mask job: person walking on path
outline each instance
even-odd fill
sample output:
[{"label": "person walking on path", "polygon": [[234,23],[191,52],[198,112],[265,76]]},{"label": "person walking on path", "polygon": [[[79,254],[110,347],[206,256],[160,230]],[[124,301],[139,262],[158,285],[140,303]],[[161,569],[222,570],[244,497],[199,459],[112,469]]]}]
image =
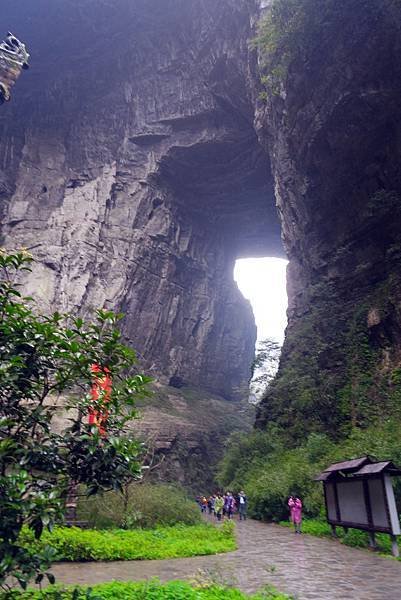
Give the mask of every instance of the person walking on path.
[{"label": "person walking on path", "polygon": [[247,497],[244,492],[245,491],[241,491],[238,496],[238,503],[239,519],[242,520],[246,520],[247,510]]},{"label": "person walking on path", "polygon": [[215,500],[214,507],[215,514],[217,518],[218,521],[221,521],[224,502],[223,497],[219,494],[218,494]]},{"label": "person walking on path", "polygon": [[225,513],[228,517],[228,519],[232,519],[235,508],[235,500],[231,492],[227,492],[227,493],[224,506],[225,512]]},{"label": "person walking on path", "polygon": [[302,512],[302,503],[300,499],[293,493],[288,500],[288,504],[290,511],[290,517],[295,529],[295,533],[301,534]]},{"label": "person walking on path", "polygon": [[216,516],[215,511],[215,503],[217,495],[215,494],[213,494],[212,498],[211,496],[212,509],[212,513],[215,517]]},{"label": "person walking on path", "polygon": [[201,498],[201,512],[206,514],[208,505],[207,499],[205,496]]}]

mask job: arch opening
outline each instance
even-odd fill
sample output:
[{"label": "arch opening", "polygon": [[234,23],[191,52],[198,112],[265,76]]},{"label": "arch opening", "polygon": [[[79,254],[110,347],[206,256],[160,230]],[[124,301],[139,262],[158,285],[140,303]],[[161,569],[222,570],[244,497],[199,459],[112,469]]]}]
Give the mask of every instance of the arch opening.
[{"label": "arch opening", "polygon": [[250,302],[254,315],[257,332],[257,336],[255,348],[255,357],[252,370],[252,376],[249,386],[249,402],[256,405],[262,398],[268,385],[275,376],[277,371],[287,323],[287,315],[288,299],[286,285],[286,272],[288,261],[282,258],[270,257],[237,259],[234,270],[234,278],[241,293]]},{"label": "arch opening", "polygon": [[288,263],[286,259],[274,257],[237,259],[234,270],[234,278],[241,292],[250,302],[254,313],[257,330],[257,343],[269,338],[282,345],[287,321],[286,313],[288,304],[286,285],[286,270]]}]

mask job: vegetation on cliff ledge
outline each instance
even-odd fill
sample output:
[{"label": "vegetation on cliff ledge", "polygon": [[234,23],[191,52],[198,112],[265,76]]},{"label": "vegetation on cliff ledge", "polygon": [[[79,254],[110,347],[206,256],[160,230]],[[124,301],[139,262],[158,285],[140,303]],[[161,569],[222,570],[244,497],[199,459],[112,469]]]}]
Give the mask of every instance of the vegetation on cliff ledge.
[{"label": "vegetation on cliff ledge", "polygon": [[300,60],[309,62],[313,57],[318,60],[330,49],[330,41],[336,30],[350,27],[350,35],[352,35],[352,20],[349,15],[351,11],[358,11],[364,19],[382,15],[387,8],[400,8],[398,0],[383,0],[376,2],[369,0],[356,0],[352,2],[333,0],[273,0],[265,10],[264,15],[259,24],[257,36],[253,43],[258,48],[261,60],[262,74],[261,81],[265,88],[262,98],[266,99],[271,95],[279,94],[281,87],[289,72],[290,66],[294,61]]}]

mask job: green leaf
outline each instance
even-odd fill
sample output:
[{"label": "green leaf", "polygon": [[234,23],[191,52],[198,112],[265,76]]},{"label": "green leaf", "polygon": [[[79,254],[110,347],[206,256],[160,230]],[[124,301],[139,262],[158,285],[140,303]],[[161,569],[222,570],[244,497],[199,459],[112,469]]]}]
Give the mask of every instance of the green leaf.
[{"label": "green leaf", "polygon": [[54,585],[56,580],[55,581],[55,577],[52,573],[48,572],[47,571],[46,576],[48,580],[51,585]]}]

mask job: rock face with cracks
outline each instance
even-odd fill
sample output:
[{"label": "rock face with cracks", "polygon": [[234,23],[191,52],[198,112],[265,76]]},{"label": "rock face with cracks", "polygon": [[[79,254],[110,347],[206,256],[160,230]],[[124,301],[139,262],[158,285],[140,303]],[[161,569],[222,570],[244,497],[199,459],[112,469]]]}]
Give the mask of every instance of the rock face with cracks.
[{"label": "rock face with cracks", "polygon": [[261,96],[263,67],[247,41],[254,36],[261,5],[255,0],[102,0],[41,1],[32,11],[32,2],[3,0],[9,28],[26,41],[33,55],[32,70],[17,83],[14,102],[0,110],[0,186],[3,246],[27,246],[39,261],[26,287],[46,308],[88,312],[96,305],[125,312],[124,333],[149,371],[176,388],[188,385],[235,401],[246,388],[256,332],[251,310],[233,282],[232,269],[239,256],[283,256],[275,200],[288,258],[289,323],[278,376],[258,410],[257,425],[264,428],[271,420],[283,425],[296,441],[312,430],[343,436],[351,426],[366,424],[384,414],[397,413],[400,405],[401,323],[399,262],[401,258],[400,159],[400,6],[396,0],[340,2],[333,0],[293,0],[291,5],[302,12],[290,34],[295,36],[278,73],[276,86]]},{"label": "rock face with cracks", "polygon": [[150,2],[76,0],[57,6],[49,0],[32,10],[31,2],[6,3],[9,24],[30,46],[33,67],[15,91],[14,103],[0,112],[0,190],[3,206],[3,246],[27,246],[38,261],[26,287],[45,308],[89,312],[94,307],[108,307],[124,313],[123,332],[137,350],[146,369],[175,386],[191,384],[234,400],[246,391],[255,340],[255,327],[251,308],[239,292],[231,274],[237,257],[283,254],[269,166],[253,127],[253,108],[248,83],[251,73],[247,40],[251,36],[248,3],[174,0]]},{"label": "rock face with cracks", "polygon": [[288,271],[289,321],[279,374],[259,408],[257,422],[262,429],[270,422],[280,423],[297,443],[310,431],[319,431],[337,437],[347,434],[351,427],[361,427],[393,417],[399,418],[401,403],[399,388],[401,357],[401,285],[399,268],[401,256],[401,190],[400,163],[401,119],[399,105],[401,94],[401,5],[391,0],[346,2],[297,0],[291,5],[298,10],[297,23],[289,37],[287,57],[275,55],[282,72],[280,80],[258,109],[256,123],[260,138],[269,149],[285,246],[290,260]]},{"label": "rock face with cracks", "polygon": [[[232,279],[235,259],[248,256],[283,255],[269,163],[253,128],[252,80],[257,55],[248,49],[253,2],[165,0],[73,0],[66,2],[44,0],[33,7],[30,0],[4,0],[2,7],[9,28],[25,41],[32,55],[31,68],[15,88],[13,101],[0,111],[0,188],[3,247],[27,247],[37,261],[24,289],[46,310],[76,311],[87,317],[98,306],[125,313],[122,327],[125,338],[137,351],[143,368],[162,382],[178,389],[188,385],[205,391],[202,397],[234,402],[246,396],[256,334],[252,310]],[[171,418],[156,416],[155,406],[144,408],[143,434],[153,439],[151,421],[160,438],[155,447],[172,455],[169,465],[162,470],[181,480],[180,469],[193,470],[184,455],[206,456],[205,466],[211,462],[205,441],[215,434],[214,455],[221,455],[216,446],[229,432],[225,424],[240,407],[235,402],[225,410],[195,411],[193,423],[179,407],[187,400],[171,393]],[[201,415],[205,411],[216,417],[216,424]]]}]

